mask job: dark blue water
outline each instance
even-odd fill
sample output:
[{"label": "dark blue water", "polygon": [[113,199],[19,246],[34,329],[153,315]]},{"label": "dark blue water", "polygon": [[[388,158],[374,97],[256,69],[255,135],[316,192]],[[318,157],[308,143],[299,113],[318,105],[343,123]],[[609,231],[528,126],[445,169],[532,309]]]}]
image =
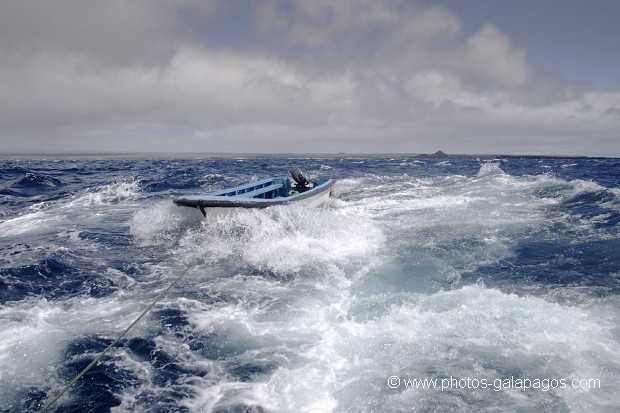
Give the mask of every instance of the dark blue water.
[{"label": "dark blue water", "polygon": [[[240,412],[527,411],[619,411],[620,400],[620,159],[500,158],[465,158],[64,160],[0,160],[0,412],[36,412],[132,322],[190,263],[198,263],[129,335],[50,410],[58,412]],[[283,176],[296,164],[309,175],[337,178],[337,197],[323,208],[307,209],[295,206],[244,211],[204,220],[200,212],[172,205],[172,196],[213,190],[273,176]],[[444,381],[444,389],[411,385],[414,379]]]}]

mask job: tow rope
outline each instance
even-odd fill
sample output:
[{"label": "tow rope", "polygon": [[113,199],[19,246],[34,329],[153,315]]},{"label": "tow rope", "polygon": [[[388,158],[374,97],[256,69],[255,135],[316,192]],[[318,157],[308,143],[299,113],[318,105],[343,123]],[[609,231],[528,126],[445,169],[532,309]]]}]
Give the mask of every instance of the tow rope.
[{"label": "tow rope", "polygon": [[131,330],[180,280],[185,274],[198,264],[199,258],[186,267],[170,284],[167,288],[163,290],[145,310],[111,343],[100,353],[93,359],[91,363],[87,366],[78,374],[53,398],[46,403],[38,413],[44,413],[69,390],[93,367]]}]

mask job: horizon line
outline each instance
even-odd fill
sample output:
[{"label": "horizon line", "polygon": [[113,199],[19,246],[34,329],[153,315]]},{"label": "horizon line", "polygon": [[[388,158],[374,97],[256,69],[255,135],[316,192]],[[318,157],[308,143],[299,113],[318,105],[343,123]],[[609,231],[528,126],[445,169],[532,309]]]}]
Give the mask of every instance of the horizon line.
[{"label": "horizon line", "polygon": [[535,158],[576,158],[599,159],[618,159],[620,156],[567,155],[523,154],[479,153],[446,153],[440,150],[434,153],[414,152],[371,152],[367,153],[331,152],[235,152],[178,152],[156,151],[149,152],[141,151],[107,151],[85,152],[67,152],[33,153],[20,152],[0,154],[0,159],[40,159],[44,158],[61,159],[71,158],[76,159],[94,158],[115,159],[138,159],[161,158],[181,159],[186,158],[220,158],[224,159],[241,158],[384,158],[393,157],[397,158],[412,157],[433,158],[437,159],[455,157],[501,157],[516,158],[520,157]]}]

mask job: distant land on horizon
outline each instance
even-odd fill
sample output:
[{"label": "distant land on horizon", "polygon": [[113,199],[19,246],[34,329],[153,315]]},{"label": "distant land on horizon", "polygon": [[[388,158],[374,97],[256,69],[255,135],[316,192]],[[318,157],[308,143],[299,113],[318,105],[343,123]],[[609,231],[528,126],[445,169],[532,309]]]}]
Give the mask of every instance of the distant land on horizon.
[{"label": "distant land on horizon", "polygon": [[246,158],[256,158],[260,159],[267,158],[425,158],[429,159],[450,158],[468,158],[491,157],[514,158],[531,158],[610,159],[618,159],[618,157],[610,156],[560,155],[516,154],[496,154],[492,153],[476,154],[447,154],[442,151],[438,151],[432,154],[424,153],[346,153],[342,152],[334,153],[263,153],[241,152],[236,153],[220,152],[96,152],[90,153],[86,152],[64,153],[26,153],[0,154],[0,159],[8,160],[13,159],[26,160],[31,159],[36,160],[51,159],[55,160],[68,159],[184,159],[219,158],[223,159]]}]

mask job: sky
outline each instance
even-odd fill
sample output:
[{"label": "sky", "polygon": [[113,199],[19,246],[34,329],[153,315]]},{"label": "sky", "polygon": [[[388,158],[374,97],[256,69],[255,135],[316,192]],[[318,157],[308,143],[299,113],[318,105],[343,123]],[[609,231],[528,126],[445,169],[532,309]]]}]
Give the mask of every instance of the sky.
[{"label": "sky", "polygon": [[421,153],[502,154],[620,156],[620,33],[618,1],[576,0],[172,0],[0,0],[0,153],[191,152],[292,153]]}]

